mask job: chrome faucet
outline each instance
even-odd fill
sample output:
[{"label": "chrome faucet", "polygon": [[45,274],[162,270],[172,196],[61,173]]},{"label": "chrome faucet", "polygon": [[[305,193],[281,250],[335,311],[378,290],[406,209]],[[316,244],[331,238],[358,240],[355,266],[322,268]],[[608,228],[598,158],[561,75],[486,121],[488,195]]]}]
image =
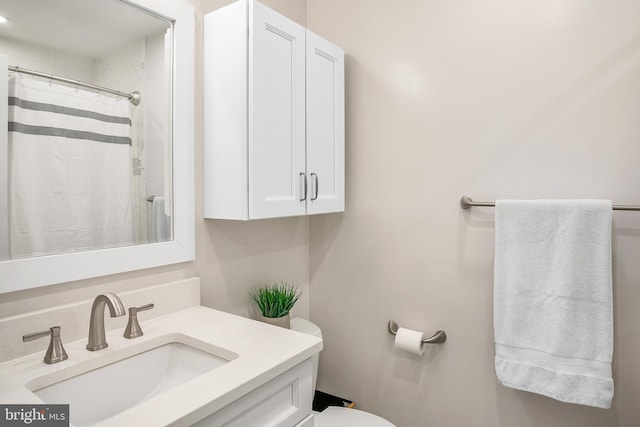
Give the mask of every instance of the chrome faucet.
[{"label": "chrome faucet", "polygon": [[118,296],[112,293],[104,293],[96,297],[92,305],[88,342],[86,349],[90,351],[97,351],[105,348],[109,345],[106,341],[104,319],[105,304],[109,307],[110,317],[117,317],[124,316],[126,312],[124,306]]}]

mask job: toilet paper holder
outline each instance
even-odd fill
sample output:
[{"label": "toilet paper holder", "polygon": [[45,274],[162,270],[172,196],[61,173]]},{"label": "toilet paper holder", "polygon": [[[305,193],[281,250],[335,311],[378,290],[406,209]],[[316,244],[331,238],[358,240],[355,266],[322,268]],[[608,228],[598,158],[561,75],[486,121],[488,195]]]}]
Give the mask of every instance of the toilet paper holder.
[{"label": "toilet paper holder", "polygon": [[[446,334],[443,330],[438,330],[434,335],[429,338],[422,338],[422,344],[440,344],[446,342],[447,337]],[[388,329],[389,333],[395,336],[398,330],[398,325],[391,319],[388,324]]]}]

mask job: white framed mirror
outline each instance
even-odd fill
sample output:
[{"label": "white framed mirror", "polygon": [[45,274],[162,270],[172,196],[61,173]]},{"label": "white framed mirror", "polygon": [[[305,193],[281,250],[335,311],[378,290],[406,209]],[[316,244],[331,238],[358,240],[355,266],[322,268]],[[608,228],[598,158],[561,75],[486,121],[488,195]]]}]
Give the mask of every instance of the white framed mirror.
[{"label": "white framed mirror", "polygon": [[[127,5],[167,23],[167,35],[164,41],[164,65],[170,72],[164,74],[171,76],[164,82],[168,95],[166,120],[160,123],[170,142],[165,148],[166,156],[160,168],[164,170],[164,191],[156,190],[166,195],[170,208],[166,212],[174,227],[160,239],[138,239],[130,244],[117,243],[111,247],[88,249],[72,247],[68,250],[42,254],[38,253],[24,257],[10,256],[0,260],[0,293],[13,291],[171,264],[193,260],[195,256],[194,215],[194,34],[195,14],[193,8],[189,3],[179,0],[83,0],[78,5],[84,7],[90,2],[95,10],[100,3],[100,16],[108,17],[101,7]],[[0,252],[3,245],[7,246],[8,238],[0,216]],[[7,132],[7,118],[0,113],[0,132]],[[0,190],[0,211],[2,211],[2,199],[7,204],[7,192]],[[7,59],[0,54],[0,67],[12,66]],[[7,92],[6,85],[0,85],[0,96],[6,100]],[[63,11],[71,16],[81,13],[75,9]],[[0,163],[0,176],[7,173],[7,167]],[[83,22],[78,22],[78,26],[88,25]],[[0,4],[0,16],[3,11]],[[11,16],[7,16],[11,25]],[[145,200],[150,194],[144,194]]]}]

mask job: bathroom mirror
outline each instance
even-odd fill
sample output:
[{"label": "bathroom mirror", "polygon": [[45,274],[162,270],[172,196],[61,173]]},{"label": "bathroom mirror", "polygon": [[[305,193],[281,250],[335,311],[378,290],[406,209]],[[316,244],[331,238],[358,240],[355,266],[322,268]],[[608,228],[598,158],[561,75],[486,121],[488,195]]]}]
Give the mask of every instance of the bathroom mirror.
[{"label": "bathroom mirror", "polygon": [[[0,66],[9,71],[0,77],[0,96],[10,101],[0,109],[0,204],[0,292],[5,292],[181,262],[194,259],[193,191],[194,61],[194,10],[190,4],[181,0],[3,0],[0,13],[9,20],[0,26]],[[133,91],[141,92],[141,101],[137,106],[128,99]]]}]

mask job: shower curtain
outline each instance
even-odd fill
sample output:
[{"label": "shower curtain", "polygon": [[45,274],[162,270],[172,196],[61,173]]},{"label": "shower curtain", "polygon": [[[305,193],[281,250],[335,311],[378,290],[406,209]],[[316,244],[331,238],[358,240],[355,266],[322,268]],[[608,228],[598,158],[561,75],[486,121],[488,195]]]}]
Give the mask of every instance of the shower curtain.
[{"label": "shower curtain", "polygon": [[125,98],[115,98],[24,76],[16,73],[9,78],[9,133],[10,168],[9,213],[10,232],[9,241],[11,257],[16,258],[103,248],[133,244],[131,144],[131,104]]}]

